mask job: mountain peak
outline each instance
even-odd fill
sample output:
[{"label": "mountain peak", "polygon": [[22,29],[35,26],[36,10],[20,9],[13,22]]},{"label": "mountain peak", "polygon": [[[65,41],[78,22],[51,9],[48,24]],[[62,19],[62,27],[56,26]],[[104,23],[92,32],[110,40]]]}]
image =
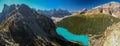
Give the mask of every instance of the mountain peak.
[{"label": "mountain peak", "polygon": [[[18,10],[16,11],[18,11],[22,14],[24,14],[24,16],[29,16],[27,15],[31,16],[33,11],[32,10],[32,9],[27,6],[28,5],[22,4],[20,6],[19,4]],[[27,13],[26,14],[26,12],[27,12]]]},{"label": "mountain peak", "polygon": [[8,5],[6,4],[4,4],[4,7],[8,7]]},{"label": "mountain peak", "polygon": [[25,4],[20,4],[22,5],[18,5],[21,7],[30,8]]},{"label": "mountain peak", "polygon": [[[23,4],[21,5],[15,5],[15,7],[9,8],[9,7],[3,10],[5,11],[1,18],[3,18],[2,20],[4,21],[0,27],[0,37],[1,35],[0,40],[1,42],[0,42],[0,46],[58,46],[56,45],[65,46],[79,46],[79,44],[68,41],[67,40],[56,33],[56,27],[52,20],[52,19],[49,18],[38,13],[27,6],[28,5]],[[14,8],[16,9],[11,9]],[[7,14],[5,13],[8,12]],[[4,15],[4,19],[3,17]]]},{"label": "mountain peak", "polygon": [[[4,4],[4,7],[1,13],[0,19],[1,17],[0,24],[3,22],[4,18],[5,19],[10,16],[8,15],[15,10],[16,10],[20,13],[25,15],[23,16],[27,16],[30,15],[28,16],[32,15],[32,12],[31,7],[30,9],[27,5],[23,4],[19,4],[21,5],[17,4],[18,5],[15,4],[10,5]],[[27,12],[27,13],[26,14],[26,12]]]}]

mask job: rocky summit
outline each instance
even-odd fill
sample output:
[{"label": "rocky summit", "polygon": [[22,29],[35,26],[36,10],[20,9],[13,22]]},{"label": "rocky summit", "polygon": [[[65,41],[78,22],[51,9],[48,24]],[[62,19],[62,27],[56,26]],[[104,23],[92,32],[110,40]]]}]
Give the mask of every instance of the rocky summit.
[{"label": "rocky summit", "polygon": [[22,5],[12,5],[9,7],[9,6],[5,5],[5,7],[8,7],[10,8],[3,8],[6,9],[2,11],[2,15],[6,16],[8,16],[4,18],[4,22],[2,18],[2,22],[3,21],[1,25],[0,26],[0,46],[81,46],[75,43],[71,43],[73,42],[68,41],[59,35],[57,34],[55,29],[56,29],[55,25],[50,18],[47,17],[37,13],[37,12],[33,10],[26,5],[24,4],[20,4]]},{"label": "rocky summit", "polygon": [[4,3],[4,7],[0,15],[0,23],[1,23],[7,18],[8,18],[9,15],[7,15],[15,9],[15,5],[11,5],[9,6],[5,4]]}]

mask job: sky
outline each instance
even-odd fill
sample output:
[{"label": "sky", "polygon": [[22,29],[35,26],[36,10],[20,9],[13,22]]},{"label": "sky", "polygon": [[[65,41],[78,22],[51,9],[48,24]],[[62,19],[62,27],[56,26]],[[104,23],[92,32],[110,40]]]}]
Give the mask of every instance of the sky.
[{"label": "sky", "polygon": [[113,1],[120,2],[120,0],[0,0],[0,10],[1,12],[4,6],[4,4],[10,5],[13,4],[23,4],[23,3],[27,5],[32,8],[34,8],[38,10],[38,9],[45,10],[56,9],[60,9],[67,10],[72,12],[79,11],[85,8],[90,9],[92,8],[100,5],[103,4]]}]

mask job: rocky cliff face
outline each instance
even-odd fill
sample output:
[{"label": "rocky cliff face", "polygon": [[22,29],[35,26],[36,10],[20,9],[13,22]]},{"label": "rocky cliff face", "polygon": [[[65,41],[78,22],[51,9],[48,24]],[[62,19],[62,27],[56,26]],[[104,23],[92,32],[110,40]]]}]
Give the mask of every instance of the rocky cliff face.
[{"label": "rocky cliff face", "polygon": [[107,14],[111,15],[115,17],[120,18],[120,3],[116,2],[109,2],[111,3],[104,4],[96,7],[86,12],[88,13],[85,14],[101,14],[99,13]]},{"label": "rocky cliff face", "polygon": [[0,25],[0,46],[79,46],[78,44],[70,42],[71,41],[68,41],[62,37],[57,34],[55,29],[56,29],[55,25],[54,24],[50,18],[44,16],[39,14],[35,11],[31,10],[31,8],[30,8],[24,4],[20,5],[16,6],[15,4],[14,10],[13,10],[8,14],[5,12],[3,13],[9,16],[8,17],[7,20],[6,18],[2,25]]}]

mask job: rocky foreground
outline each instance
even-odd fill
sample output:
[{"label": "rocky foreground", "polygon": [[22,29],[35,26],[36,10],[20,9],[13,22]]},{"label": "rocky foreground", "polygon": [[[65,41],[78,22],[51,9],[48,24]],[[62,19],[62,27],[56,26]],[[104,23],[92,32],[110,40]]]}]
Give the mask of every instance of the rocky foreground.
[{"label": "rocky foreground", "polygon": [[99,38],[98,39],[94,39],[90,40],[90,46],[120,46],[120,22],[115,24],[114,24],[106,29],[103,35],[99,36]]}]

